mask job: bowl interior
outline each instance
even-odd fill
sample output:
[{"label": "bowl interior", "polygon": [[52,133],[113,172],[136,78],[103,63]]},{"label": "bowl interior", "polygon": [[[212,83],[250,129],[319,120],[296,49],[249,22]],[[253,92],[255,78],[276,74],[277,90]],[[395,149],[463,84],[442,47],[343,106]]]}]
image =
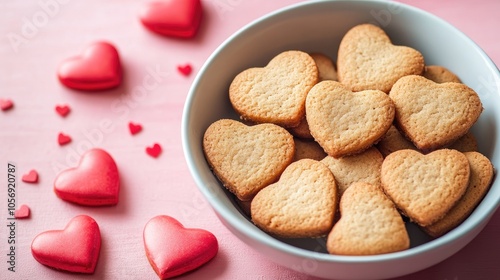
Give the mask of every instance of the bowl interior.
[{"label": "bowl interior", "polygon": [[[183,145],[189,168],[198,186],[222,220],[241,235],[251,238],[274,248],[304,257],[310,256],[310,252],[325,252],[324,239],[277,239],[266,234],[257,228],[241,213],[232,196],[221,185],[211,172],[202,152],[202,139],[204,131],[213,122],[222,118],[238,119],[229,102],[228,87],[235,75],[247,68],[265,66],[270,59],[282,51],[295,49],[310,52],[320,52],[329,56],[336,62],[338,46],[343,35],[353,26],[363,23],[373,23],[383,28],[395,44],[413,47],[423,54],[427,65],[442,65],[457,74],[463,82],[478,93],[484,106],[484,111],[472,131],[478,141],[480,152],[487,156],[495,166],[500,166],[500,158],[497,147],[497,126],[500,119],[498,108],[500,100],[499,90],[500,80],[498,69],[477,45],[454,27],[433,15],[403,4],[381,1],[313,1],[292,6],[265,16],[244,28],[232,36],[215,51],[200,71],[193,84],[185,106],[182,127]],[[458,240],[471,240],[470,232],[477,234],[498,206],[500,198],[500,183],[494,182],[489,192],[470,217],[459,227],[439,239],[431,240],[414,225],[408,224],[412,249],[382,256],[350,257],[321,254],[314,257],[327,261],[362,262],[406,257],[437,248],[444,244]]]}]

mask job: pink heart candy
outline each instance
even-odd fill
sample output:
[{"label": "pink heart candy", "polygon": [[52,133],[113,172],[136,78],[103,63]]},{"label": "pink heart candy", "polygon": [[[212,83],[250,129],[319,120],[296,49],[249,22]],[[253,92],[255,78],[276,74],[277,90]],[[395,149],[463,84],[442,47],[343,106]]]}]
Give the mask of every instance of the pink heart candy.
[{"label": "pink heart candy", "polygon": [[143,233],[144,244],[147,257],[154,270],[161,279],[165,279],[183,274],[189,271],[196,269],[215,257],[218,251],[218,242],[215,236],[211,233],[202,229],[185,228],[180,222],[169,216],[161,215],[153,218],[145,225]]}]

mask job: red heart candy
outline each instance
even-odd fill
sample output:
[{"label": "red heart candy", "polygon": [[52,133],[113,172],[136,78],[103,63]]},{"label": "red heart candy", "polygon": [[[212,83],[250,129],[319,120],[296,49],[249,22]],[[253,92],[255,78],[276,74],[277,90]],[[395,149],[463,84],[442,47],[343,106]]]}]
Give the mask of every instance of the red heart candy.
[{"label": "red heart candy", "polygon": [[88,151],[81,158],[79,164],[76,168],[71,168],[60,173],[56,178],[54,184],[54,190],[57,196],[61,199],[81,205],[92,206],[116,205],[118,202],[120,186],[118,169],[115,162],[111,156],[104,150],[95,148]]},{"label": "red heart candy", "polygon": [[27,205],[23,204],[18,208],[18,209],[14,211],[14,217],[17,219],[21,219],[28,218],[30,215],[30,209]]},{"label": "red heart candy", "polygon": [[154,32],[163,35],[184,38],[190,38],[195,35],[200,25],[202,14],[201,0],[164,0],[162,1],[156,1],[148,3],[145,5],[139,16],[142,23],[145,27]]},{"label": "red heart candy", "polygon": [[105,42],[96,42],[86,48],[81,56],[73,57],[66,60],[61,64],[58,70],[58,77],[61,83],[70,88],[81,90],[101,90],[110,89],[116,87],[121,83],[122,77],[122,70],[118,52],[112,44]]},{"label": "red heart candy", "polygon": [[172,277],[177,276],[197,268],[214,258],[218,251],[218,242],[215,236],[211,233],[202,229],[194,229],[184,228],[182,224],[175,219],[169,216],[161,215],[153,218],[146,224],[143,233],[143,237],[146,255],[152,267],[161,279],[166,279]]},{"label": "red heart candy", "polygon": [[184,75],[187,76],[192,72],[192,68],[190,64],[187,64],[183,66],[177,66],[178,71]]},{"label": "red heart candy", "polygon": [[162,151],[162,149],[160,145],[156,143],[151,147],[147,147],[146,150],[147,154],[148,154],[153,157],[156,158],[159,156]]},{"label": "red heart candy", "polygon": [[37,183],[38,179],[38,172],[37,174],[36,170],[31,170],[29,173],[22,176],[22,181],[28,183]]},{"label": "red heart candy", "polygon": [[6,111],[12,108],[14,104],[12,100],[6,99],[0,99],[0,108],[2,111]]},{"label": "red heart candy", "polygon": [[61,116],[64,117],[68,115],[70,111],[70,107],[67,105],[57,105],[55,108],[56,112]]},{"label": "red heart candy", "polygon": [[62,145],[60,146],[70,143],[72,141],[71,137],[62,133],[59,133],[58,137],[58,141],[59,145]]},{"label": "red heart candy", "polygon": [[131,122],[129,122],[129,129],[131,134],[134,135],[140,132],[141,130],[142,132],[142,126],[139,124],[135,124]]},{"label": "red heart candy", "polygon": [[101,237],[99,227],[95,220],[88,216],[84,215],[79,215],[72,219],[63,230],[52,230],[40,233],[33,240],[31,246],[32,255],[39,263],[59,270],[63,270],[73,272],[90,274],[94,272],[97,263],[101,245]]}]

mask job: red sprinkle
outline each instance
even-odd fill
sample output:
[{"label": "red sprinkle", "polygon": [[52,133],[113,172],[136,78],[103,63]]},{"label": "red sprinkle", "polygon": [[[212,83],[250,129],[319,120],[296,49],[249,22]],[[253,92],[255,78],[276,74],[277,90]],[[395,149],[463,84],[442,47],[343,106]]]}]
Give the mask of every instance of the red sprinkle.
[{"label": "red sprinkle", "polygon": [[162,150],[161,146],[159,144],[155,143],[152,147],[147,147],[146,150],[147,154],[148,154],[153,157],[156,158],[161,154]]},{"label": "red sprinkle", "polygon": [[60,146],[65,145],[71,142],[72,141],[71,137],[62,133],[59,133],[58,138],[58,142]]},{"label": "red sprinkle", "polygon": [[18,209],[14,211],[14,217],[17,219],[22,219],[29,218],[30,214],[30,209],[27,205],[23,204],[18,208]]},{"label": "red sprinkle", "polygon": [[29,173],[22,176],[22,181],[28,183],[37,183],[38,181],[38,174],[36,170],[31,170]]},{"label": "red sprinkle", "polygon": [[8,99],[0,99],[0,108],[2,111],[6,111],[12,108],[13,108],[14,104],[12,100]]},{"label": "red sprinkle", "polygon": [[57,105],[55,108],[56,112],[61,116],[63,117],[67,116],[70,112],[71,110],[69,106],[67,105]]},{"label": "red sprinkle", "polygon": [[189,64],[184,64],[186,65],[181,65],[177,66],[178,71],[185,76],[191,75],[190,74],[192,71],[192,66]]},{"label": "red sprinkle", "polygon": [[134,135],[142,131],[142,126],[139,124],[134,124],[136,123],[129,122],[129,129],[131,134]]}]

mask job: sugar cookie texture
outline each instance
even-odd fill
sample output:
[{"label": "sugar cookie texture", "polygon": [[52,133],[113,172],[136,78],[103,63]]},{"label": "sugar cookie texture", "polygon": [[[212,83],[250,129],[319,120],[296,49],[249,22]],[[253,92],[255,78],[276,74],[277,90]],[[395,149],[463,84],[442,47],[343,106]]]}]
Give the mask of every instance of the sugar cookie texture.
[{"label": "sugar cookie texture", "polygon": [[252,221],[260,228],[276,236],[293,238],[306,237],[317,237],[325,235],[331,230],[336,210],[337,198],[337,190],[334,177],[327,167],[320,162],[309,159],[304,159],[293,163],[284,171],[279,181],[261,190],[251,202],[251,209]]},{"label": "sugar cookie texture", "polygon": [[470,173],[469,163],[466,156],[459,151],[448,149],[441,149],[425,155],[413,150],[401,150],[393,153],[386,157],[381,168],[381,181],[384,191],[394,202],[401,211],[413,221],[422,226],[428,226],[440,220],[457,202],[465,192],[469,181]]},{"label": "sugar cookie texture", "polygon": [[380,171],[383,160],[382,154],[374,147],[373,147],[359,154],[351,156],[336,159],[330,156],[325,157],[321,162],[325,164],[331,171],[334,175],[338,186],[340,195],[342,195],[351,184],[358,182],[368,183],[376,186],[380,186]]},{"label": "sugar cookie texture", "polygon": [[469,183],[465,193],[455,206],[440,220],[424,228],[427,233],[433,237],[437,237],[441,236],[457,226],[467,218],[479,203],[489,189],[494,175],[494,168],[488,158],[477,152],[466,152],[465,155],[469,161],[471,172]]},{"label": "sugar cookie texture", "polygon": [[437,83],[453,82],[457,83],[461,83],[461,81],[458,76],[445,67],[436,65],[425,66],[425,70],[423,75],[424,77]]},{"label": "sugar cookie texture", "polygon": [[249,120],[258,123],[262,123],[266,122],[273,123],[286,127],[293,127],[298,125],[304,116],[305,110],[304,105],[307,94],[312,87],[318,80],[318,69],[313,59],[307,53],[299,51],[286,51],[279,54],[270,61],[267,66],[260,68],[251,68],[244,71],[237,75],[232,82],[229,89],[229,96],[232,106],[242,119]]},{"label": "sugar cookie texture", "polygon": [[306,115],[310,130],[314,138],[330,156],[337,158],[354,154],[361,152],[370,147],[383,137],[392,124],[395,112],[393,103],[387,94],[381,91],[375,90],[369,90],[353,92],[340,83],[333,81],[322,81],[314,86],[307,96],[306,105]]},{"label": "sugar cookie texture", "polygon": [[232,192],[241,200],[249,200],[262,188],[276,181],[285,168],[291,163],[294,155],[294,141],[292,135],[283,128],[273,124],[264,124],[249,126],[234,120],[222,119],[209,126],[204,135],[203,144],[203,149],[207,160],[216,175],[227,189]]},{"label": "sugar cookie texture", "polygon": [[264,67],[248,68],[236,74],[229,86],[228,97],[233,108],[243,122],[224,119],[211,124],[204,134],[203,147],[207,161],[220,182],[236,196],[236,202],[257,227],[274,236],[285,238],[327,237],[327,251],[332,254],[351,255],[366,255],[390,253],[409,248],[410,242],[404,221],[417,224],[432,237],[439,237],[456,227],[466,219],[486,194],[493,179],[493,166],[486,157],[478,152],[478,144],[470,129],[477,121],[482,111],[482,105],[477,93],[463,83],[456,74],[442,65],[425,65],[423,55],[412,47],[394,45],[382,29],[370,24],[360,24],[349,30],[341,40],[335,64],[330,54],[293,50],[280,52]]},{"label": "sugar cookie texture", "polygon": [[[391,126],[391,127],[383,138],[377,143],[377,147],[384,157],[391,153],[399,150],[408,149],[418,150],[413,143],[404,137],[395,126]],[[462,152],[469,152],[478,150],[477,141],[474,136],[471,132],[467,132],[466,134],[451,144],[446,148],[455,149]]]},{"label": "sugar cookie texture", "polygon": [[388,93],[393,85],[398,79],[407,75],[419,75],[423,73],[425,65],[423,55],[415,49],[405,46],[396,46],[392,44],[390,39],[386,33],[380,28],[374,25],[368,24],[362,24],[354,27],[346,33],[340,43],[338,54],[337,67],[339,81],[354,91],[371,90],[380,90]]},{"label": "sugar cookie texture", "polygon": [[380,187],[365,183],[355,183],[346,190],[342,196],[340,202],[340,210],[341,218],[334,226],[327,239],[327,249],[331,254],[348,255],[370,255],[387,253],[399,251],[409,248],[410,240],[403,221],[394,204],[383,192]]},{"label": "sugar cookie texture", "polygon": [[458,83],[448,83],[438,84],[421,76],[413,75],[402,77],[398,80],[391,90],[389,96],[394,102],[396,109],[396,114],[395,118],[396,124],[406,136],[414,143],[416,147],[422,150],[427,151],[438,149],[450,144],[466,134],[479,117],[482,111],[482,104],[476,92],[464,84]]}]

